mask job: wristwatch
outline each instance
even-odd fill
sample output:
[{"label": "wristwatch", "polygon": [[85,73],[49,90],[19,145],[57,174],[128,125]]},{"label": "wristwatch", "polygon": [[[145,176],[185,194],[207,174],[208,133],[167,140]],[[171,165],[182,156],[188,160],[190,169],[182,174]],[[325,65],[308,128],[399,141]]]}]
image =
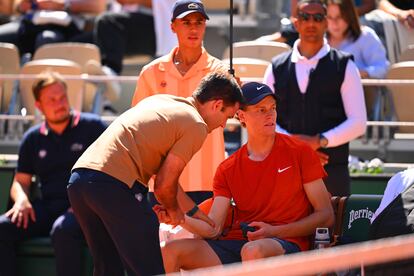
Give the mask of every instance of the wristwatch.
[{"label": "wristwatch", "polygon": [[319,134],[319,146],[322,148],[326,148],[328,144],[328,140],[323,134]]},{"label": "wristwatch", "polygon": [[197,212],[199,209],[198,205],[196,203],[193,208],[186,212],[186,215],[190,217],[193,217]]}]

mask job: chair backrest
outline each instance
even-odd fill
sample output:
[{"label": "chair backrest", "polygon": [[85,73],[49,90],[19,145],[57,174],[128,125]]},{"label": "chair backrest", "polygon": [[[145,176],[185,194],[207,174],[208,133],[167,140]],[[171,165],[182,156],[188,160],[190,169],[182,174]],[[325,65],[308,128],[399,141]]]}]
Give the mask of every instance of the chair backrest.
[{"label": "chair backrest", "polygon": [[[81,67],[75,62],[63,59],[42,59],[28,62],[21,68],[21,74],[28,74],[37,75],[44,71],[48,70],[60,73],[62,75],[71,75],[80,76],[82,73]],[[80,111],[82,106],[84,81],[79,79],[80,80],[66,80],[68,91],[68,96],[69,102],[72,108]],[[35,80],[20,80],[20,86],[22,105],[26,108],[28,116],[36,113],[36,109],[34,104],[35,100],[32,91],[32,86]]]},{"label": "chair backrest", "polygon": [[[20,65],[19,57],[19,53],[17,48],[14,44],[8,43],[0,43],[0,74],[18,74]],[[12,80],[7,80],[1,81],[0,79],[0,112],[5,114],[8,110],[8,107],[13,93],[13,89],[14,81]]]},{"label": "chair backrest", "polygon": [[414,44],[411,44],[402,52],[399,58],[399,62],[408,61],[414,61]]},{"label": "chair backrest", "polygon": [[11,167],[0,167],[0,215],[6,212],[8,207],[10,191],[11,186],[13,182],[15,170],[15,168]]},{"label": "chair backrest", "polygon": [[[414,114],[413,110],[414,102],[414,85],[395,86],[391,85],[387,85],[392,97],[394,105],[396,115],[399,121],[409,121],[414,122]],[[414,80],[414,61],[407,61],[393,64],[390,68],[387,74],[388,79],[402,79]],[[409,132],[414,133],[414,127],[399,127],[399,131],[405,133]]]},{"label": "chair backrest", "polygon": [[34,54],[33,60],[46,59],[65,59],[73,61],[80,65],[83,68],[89,60],[94,60],[100,63],[101,58],[99,49],[96,45],[87,43],[78,43],[68,42],[66,43],[58,43],[46,44],[38,48]]},{"label": "chair backrest", "polygon": [[[271,63],[263,60],[251,58],[233,58],[233,67],[235,71],[235,75],[238,77],[243,78],[257,78],[262,79],[267,68],[270,64]],[[229,64],[229,61],[230,60],[226,59],[222,61]]]},{"label": "chair backrest", "polygon": [[[274,56],[276,56],[286,51],[290,50],[290,46],[284,43],[268,41],[246,41],[242,42],[237,42],[233,44],[233,57],[237,58],[238,57],[244,57],[260,59],[270,62]],[[227,47],[223,55],[223,59],[229,58],[230,53],[230,49]]]},{"label": "chair backrest", "polygon": [[409,45],[414,44],[414,37],[412,28],[407,28],[403,23],[397,20],[389,15],[386,15],[392,18],[382,21],[383,23],[387,53],[388,59],[392,64],[400,61],[397,59],[400,57],[401,53],[405,51]]},{"label": "chair backrest", "polygon": [[[87,63],[92,60],[98,65],[101,66],[101,61],[100,50],[96,45],[88,43],[83,43],[66,42],[60,43],[46,44],[38,48],[34,54],[33,60],[46,59],[59,59],[63,58],[75,62],[81,66],[83,73],[90,73],[87,69]],[[82,110],[90,111],[95,95],[96,89],[97,91],[96,85],[90,82],[84,82],[84,92],[83,105]]]},{"label": "chair backrest", "polygon": [[333,209],[335,217],[334,218],[334,223],[332,227],[330,229],[330,236],[335,236],[338,232],[339,234],[339,229],[336,228],[338,224],[338,222],[337,224],[338,219],[339,204],[341,197],[337,196],[332,196],[331,199],[331,205]]},{"label": "chair backrest", "polygon": [[350,196],[341,198],[339,203],[338,212],[344,211],[338,216],[343,216],[339,226],[340,232],[339,231],[340,240],[344,243],[348,243],[366,241],[368,237],[370,222],[372,216],[378,207],[382,199],[382,195],[371,195],[353,194]]}]

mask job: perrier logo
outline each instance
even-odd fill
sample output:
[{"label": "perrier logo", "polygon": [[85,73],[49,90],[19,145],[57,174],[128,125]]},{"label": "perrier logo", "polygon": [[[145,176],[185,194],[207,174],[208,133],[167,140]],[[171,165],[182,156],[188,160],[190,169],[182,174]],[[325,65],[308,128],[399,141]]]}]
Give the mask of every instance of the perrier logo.
[{"label": "perrier logo", "polygon": [[374,213],[367,207],[365,209],[353,210],[352,209],[349,213],[349,218],[348,229],[350,229],[353,222],[359,219],[366,219],[370,220],[372,217]]}]

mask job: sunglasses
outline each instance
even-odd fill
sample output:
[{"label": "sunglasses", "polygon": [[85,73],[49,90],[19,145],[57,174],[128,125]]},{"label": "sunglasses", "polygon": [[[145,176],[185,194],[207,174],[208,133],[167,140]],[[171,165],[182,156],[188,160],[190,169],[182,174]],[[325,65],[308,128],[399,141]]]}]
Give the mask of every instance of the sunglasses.
[{"label": "sunglasses", "polygon": [[319,13],[312,14],[300,12],[298,15],[299,20],[304,21],[309,21],[311,17],[316,22],[322,22],[325,18],[325,14]]}]

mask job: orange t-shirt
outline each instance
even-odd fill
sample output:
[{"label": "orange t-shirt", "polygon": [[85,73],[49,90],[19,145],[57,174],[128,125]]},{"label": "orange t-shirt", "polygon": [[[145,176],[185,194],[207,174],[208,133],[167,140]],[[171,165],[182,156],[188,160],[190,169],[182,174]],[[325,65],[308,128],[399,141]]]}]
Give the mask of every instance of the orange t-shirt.
[{"label": "orange t-shirt", "polygon": [[[276,134],[274,146],[270,154],[262,161],[252,161],[248,157],[246,144],[219,166],[213,184],[214,196],[222,196],[233,199],[236,205],[237,213],[232,229],[224,239],[243,239],[239,224],[245,222],[261,221],[273,225],[282,225],[297,221],[311,214],[312,208],[302,185],[327,176],[316,153],[307,145],[292,137],[282,134]],[[283,239],[296,243],[303,250],[309,249],[309,240],[307,235],[306,237],[291,237]]]},{"label": "orange t-shirt", "polygon": [[[202,78],[212,71],[223,70],[227,71],[226,65],[216,58],[208,54],[203,47],[202,54],[199,59],[184,76],[179,73],[173,62],[173,58],[178,48],[175,48],[167,55],[161,57],[151,62],[143,68],[138,79],[132,102],[132,106],[134,106],[143,99],[149,96],[157,94],[169,94],[184,97],[190,97],[199,84]],[[211,132],[208,136],[199,152],[195,154],[182,173],[179,181],[184,191],[211,191],[213,178],[217,167],[225,159],[223,130],[219,128]]]}]

